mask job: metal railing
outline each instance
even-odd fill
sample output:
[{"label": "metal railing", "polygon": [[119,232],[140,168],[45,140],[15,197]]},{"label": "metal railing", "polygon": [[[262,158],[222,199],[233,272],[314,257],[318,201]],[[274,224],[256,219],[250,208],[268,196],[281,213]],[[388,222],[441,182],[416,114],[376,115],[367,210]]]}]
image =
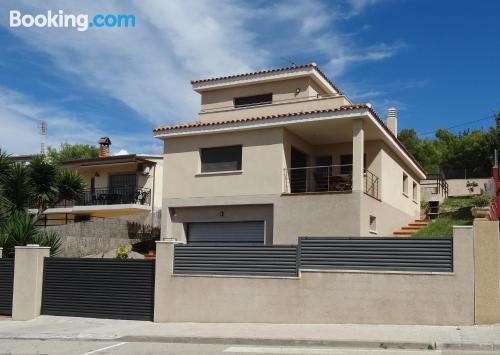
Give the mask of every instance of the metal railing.
[{"label": "metal railing", "polygon": [[373,174],[373,173],[366,169],[364,169],[364,177],[363,175],[364,183],[364,192],[369,195],[377,199],[379,199],[379,177]]},{"label": "metal railing", "polygon": [[316,166],[300,167],[284,169],[285,181],[285,192],[290,193],[330,192],[352,191],[352,164],[346,164],[344,165],[334,165]]},{"label": "metal railing", "polygon": [[65,200],[58,203],[53,207],[64,207],[81,206],[104,205],[127,204],[149,205],[151,201],[151,189],[141,188],[137,188],[134,186],[122,186],[118,187],[112,187],[88,189],[84,191],[84,194],[81,199],[75,200]]},{"label": "metal railing", "polygon": [[448,183],[443,173],[435,173],[433,174],[427,174],[426,179],[421,184],[421,186],[425,187],[426,186],[430,186],[435,188],[435,193],[439,195],[441,195],[445,198],[448,197],[448,189],[449,191]]},{"label": "metal railing", "polygon": [[[348,192],[352,191],[352,164],[338,165],[315,166],[284,169],[285,189],[285,193],[301,193],[324,192]],[[379,198],[379,188],[380,178],[368,170],[364,168],[363,180],[364,178],[364,192],[373,197]]]}]

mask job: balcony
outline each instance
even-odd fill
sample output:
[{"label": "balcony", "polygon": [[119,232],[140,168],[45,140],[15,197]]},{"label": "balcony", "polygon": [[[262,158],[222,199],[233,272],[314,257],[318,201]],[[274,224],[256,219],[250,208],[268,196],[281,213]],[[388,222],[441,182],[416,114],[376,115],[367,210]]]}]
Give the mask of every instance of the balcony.
[{"label": "balcony", "polygon": [[75,201],[60,201],[55,207],[91,206],[119,205],[132,204],[146,206],[151,204],[151,189],[137,188],[133,186],[122,186],[120,187],[94,188],[85,190],[82,198]]},{"label": "balcony", "polygon": [[[336,165],[315,166],[288,168],[284,168],[285,193],[293,194],[314,193],[337,192],[339,193],[352,191],[352,164]],[[377,199],[379,198],[379,178],[368,170],[364,168],[363,180],[364,192],[369,195]]]}]

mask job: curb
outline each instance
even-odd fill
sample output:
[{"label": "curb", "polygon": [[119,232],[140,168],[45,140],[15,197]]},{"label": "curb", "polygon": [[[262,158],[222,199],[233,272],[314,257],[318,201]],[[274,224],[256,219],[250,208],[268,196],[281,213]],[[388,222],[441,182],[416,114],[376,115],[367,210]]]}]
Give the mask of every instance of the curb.
[{"label": "curb", "polygon": [[162,343],[203,344],[218,345],[216,344],[263,346],[301,346],[340,348],[411,350],[446,350],[469,351],[500,351],[500,343],[482,343],[464,342],[460,343],[434,342],[391,342],[355,340],[337,340],[303,339],[255,338],[225,337],[156,336],[132,336],[112,338],[82,337],[7,337],[0,336],[0,339],[11,340],[49,340],[72,341],[91,341],[114,342],[118,341],[136,343],[145,343],[149,342]]},{"label": "curb", "polygon": [[160,342],[183,343],[214,344],[251,345],[282,346],[315,346],[326,347],[349,348],[391,349],[433,350],[435,349],[435,344],[419,342],[386,342],[374,341],[352,340],[332,340],[310,339],[249,338],[229,337],[193,337],[147,336],[125,336],[115,339],[119,341],[134,342]]}]

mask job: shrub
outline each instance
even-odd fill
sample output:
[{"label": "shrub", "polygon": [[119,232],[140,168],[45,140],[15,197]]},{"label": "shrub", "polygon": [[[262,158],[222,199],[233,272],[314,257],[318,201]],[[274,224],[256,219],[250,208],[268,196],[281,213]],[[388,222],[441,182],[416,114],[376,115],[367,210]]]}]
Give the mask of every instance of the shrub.
[{"label": "shrub", "polygon": [[486,195],[477,195],[479,196],[474,196],[472,204],[476,207],[486,207],[490,206],[491,202],[491,197],[490,197]]},{"label": "shrub", "polygon": [[129,246],[120,246],[116,251],[116,258],[119,259],[128,259],[130,250]]}]

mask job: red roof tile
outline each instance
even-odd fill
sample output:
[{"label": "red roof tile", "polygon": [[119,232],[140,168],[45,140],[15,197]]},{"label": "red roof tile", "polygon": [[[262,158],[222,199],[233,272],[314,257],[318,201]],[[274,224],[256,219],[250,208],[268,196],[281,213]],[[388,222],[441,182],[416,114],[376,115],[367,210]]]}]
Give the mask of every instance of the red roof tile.
[{"label": "red roof tile", "polygon": [[309,68],[313,68],[334,88],[339,94],[343,94],[341,90],[323,73],[317,65],[313,63],[308,64],[279,68],[258,71],[233,75],[211,78],[195,80],[191,80],[191,84],[195,84],[215,81],[228,79],[235,78],[245,77],[262,74],[275,73],[280,72],[291,71],[299,69]]}]

